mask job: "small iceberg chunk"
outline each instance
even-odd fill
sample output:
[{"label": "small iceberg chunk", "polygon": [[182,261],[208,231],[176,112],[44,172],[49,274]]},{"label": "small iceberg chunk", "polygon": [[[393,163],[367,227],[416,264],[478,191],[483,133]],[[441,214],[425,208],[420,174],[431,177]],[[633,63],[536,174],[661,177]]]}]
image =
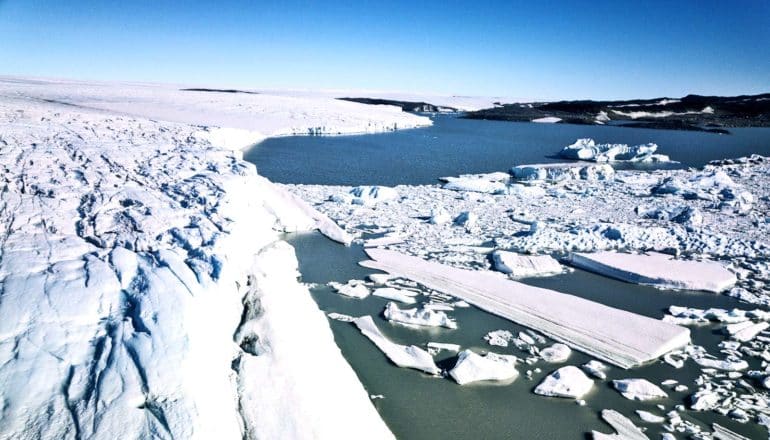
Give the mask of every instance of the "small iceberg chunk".
[{"label": "small iceberg chunk", "polygon": [[510,169],[511,177],[516,181],[536,183],[542,181],[558,182],[570,180],[586,180],[590,181],[605,180],[611,180],[615,174],[613,167],[608,164],[591,164],[589,165],[577,163],[555,163],[551,164],[533,164],[519,165]]},{"label": "small iceberg chunk", "polygon": [[636,400],[643,401],[669,397],[661,388],[645,379],[637,378],[631,378],[633,379],[613,380],[612,383],[614,388],[618,391],[626,398],[630,400]]},{"label": "small iceberg chunk", "polygon": [[536,277],[553,275],[561,273],[563,269],[561,265],[555,259],[548,255],[531,256],[518,254],[500,250],[495,250],[492,255],[493,264],[496,270],[510,275],[515,278]]},{"label": "small iceberg chunk", "polygon": [[518,359],[514,356],[491,353],[482,356],[470,350],[464,350],[458,356],[458,360],[454,368],[450,371],[450,375],[458,384],[462,385],[473,382],[482,381],[503,381],[515,379],[518,375],[515,365]]},{"label": "small iceberg chunk", "polygon": [[645,422],[650,423],[654,423],[659,424],[665,422],[665,417],[659,416],[644,410],[636,410],[637,415]]},{"label": "small iceberg chunk", "polygon": [[498,330],[487,333],[484,338],[490,345],[503,347],[507,347],[514,337],[510,331],[504,330]]},{"label": "small iceberg chunk", "polygon": [[357,280],[351,280],[344,284],[336,282],[330,282],[329,286],[335,289],[336,292],[344,296],[361,299],[366,297],[370,295],[370,291],[363,283],[363,281]]},{"label": "small iceberg chunk", "polygon": [[451,215],[441,208],[432,209],[430,218],[428,223],[439,225],[447,223],[451,220]]},{"label": "small iceberg chunk", "polygon": [[373,291],[372,295],[408,304],[414,304],[416,300],[415,300],[414,296],[418,293],[411,291],[407,290],[388,287],[378,288]]},{"label": "small iceberg chunk", "polygon": [[589,378],[578,367],[572,366],[565,366],[553,372],[544,378],[538,386],[534,389],[534,393],[539,395],[579,399],[589,392],[593,385],[593,381]]},{"label": "small iceberg chunk", "polygon": [[478,216],[474,213],[470,211],[463,211],[454,219],[454,223],[459,226],[464,226],[468,230],[472,229],[475,227],[478,220]]},{"label": "small iceberg chunk", "polygon": [[474,175],[464,175],[457,177],[443,177],[439,180],[446,182],[442,187],[445,189],[464,192],[466,191],[493,194],[500,194],[505,193],[507,184],[510,179],[510,175],[502,172],[494,173]]},{"label": "small iceberg chunk", "polygon": [[445,343],[431,342],[427,343],[428,352],[432,355],[438,354],[440,351],[444,350],[454,352],[459,352],[461,346],[457,344]]},{"label": "small iceberg chunk", "polygon": [[548,117],[544,117],[533,119],[532,118],[531,122],[536,123],[557,123],[562,121],[562,119],[557,117],[547,116]]},{"label": "small iceberg chunk", "polygon": [[703,368],[711,368],[724,371],[733,372],[741,371],[747,369],[750,365],[744,360],[714,359],[703,357],[696,357],[692,359]]},{"label": "small iceberg chunk", "polygon": [[709,411],[717,407],[721,399],[717,393],[711,390],[703,389],[690,396],[690,408],[695,411]]},{"label": "small iceberg chunk", "polygon": [[439,311],[429,308],[400,309],[394,302],[389,302],[386,307],[384,313],[385,318],[392,322],[411,326],[444,327],[452,329],[458,328],[456,322],[452,319],[443,311]]},{"label": "small iceberg chunk", "polygon": [[608,366],[596,360],[591,360],[580,367],[589,374],[594,377],[601,380],[605,380],[607,376],[606,373]]},{"label": "small iceberg chunk", "polygon": [[554,343],[554,344],[540,351],[540,355],[546,362],[551,363],[560,363],[564,362],[568,359],[571,354],[571,349],[567,345],[560,343]]},{"label": "small iceberg chunk", "polygon": [[413,345],[408,346],[396,344],[387,339],[380,331],[375,324],[371,316],[365,316],[356,319],[353,321],[362,333],[368,338],[395,364],[400,367],[417,369],[433,375],[439,375],[441,371],[436,365],[431,355],[423,349]]}]

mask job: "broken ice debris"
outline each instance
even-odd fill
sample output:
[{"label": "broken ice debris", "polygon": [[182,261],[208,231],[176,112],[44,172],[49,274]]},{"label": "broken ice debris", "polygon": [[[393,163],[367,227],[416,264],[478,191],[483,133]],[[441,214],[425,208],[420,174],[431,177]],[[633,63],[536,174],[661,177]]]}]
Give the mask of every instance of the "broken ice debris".
[{"label": "broken ice debris", "polygon": [[444,312],[431,309],[426,307],[409,309],[401,309],[393,302],[389,302],[386,306],[384,313],[385,318],[392,322],[408,325],[432,327],[444,327],[452,329],[457,328],[457,323]]},{"label": "broken ice debris", "polygon": [[577,267],[631,283],[649,285],[665,288],[708,291],[718,293],[732,287],[737,281],[736,276],[719,263],[708,261],[689,261],[677,259],[669,255],[653,252],[645,254],[630,254],[611,251],[603,251],[591,253],[573,253],[570,257],[571,263]]},{"label": "broken ice debris", "polygon": [[505,251],[497,250],[492,253],[493,264],[496,270],[510,275],[515,278],[546,276],[562,273],[563,269],[559,263],[550,256],[546,255],[534,256],[522,255]]},{"label": "broken ice debris", "polygon": [[464,350],[458,356],[458,360],[454,368],[450,371],[450,375],[458,384],[462,385],[473,382],[482,381],[503,381],[515,379],[518,375],[515,365],[517,358],[514,356],[491,353],[482,356],[470,350]]},{"label": "broken ice debris", "polygon": [[418,282],[426,287],[460,298],[484,310],[540,332],[549,337],[595,357],[623,368],[629,368],[648,362],[689,343],[689,330],[663,321],[607,306],[572,295],[531,286],[513,281],[496,272],[460,269],[389,250],[375,248],[365,250],[372,260],[359,263],[363,266],[383,271]]},{"label": "broken ice debris", "polygon": [[380,331],[375,324],[371,316],[365,316],[356,319],[353,321],[363,334],[368,338],[395,364],[400,367],[417,369],[433,375],[438,375],[441,371],[436,365],[431,355],[423,349],[413,345],[408,346],[396,344],[387,339]]},{"label": "broken ice debris", "polygon": [[631,378],[633,379],[613,380],[612,383],[614,388],[618,391],[626,398],[630,400],[636,400],[643,401],[669,397],[666,393],[656,385],[645,379],[637,378]]},{"label": "broken ice debris", "polygon": [[659,416],[644,410],[636,410],[637,415],[645,422],[650,423],[661,423],[665,422],[665,417]]},{"label": "broken ice debris", "polygon": [[490,345],[503,347],[507,347],[514,338],[511,332],[506,330],[498,330],[487,333],[484,338]]},{"label": "broken ice debris", "polygon": [[560,343],[554,343],[554,344],[540,351],[540,355],[546,362],[553,363],[558,363],[565,362],[569,357],[571,353],[571,349],[567,345]]},{"label": "broken ice debris", "polygon": [[553,372],[544,378],[538,386],[534,389],[534,393],[545,396],[549,396],[571,398],[580,398],[590,391],[593,385],[593,381],[589,378],[578,368],[574,366],[565,366]]}]

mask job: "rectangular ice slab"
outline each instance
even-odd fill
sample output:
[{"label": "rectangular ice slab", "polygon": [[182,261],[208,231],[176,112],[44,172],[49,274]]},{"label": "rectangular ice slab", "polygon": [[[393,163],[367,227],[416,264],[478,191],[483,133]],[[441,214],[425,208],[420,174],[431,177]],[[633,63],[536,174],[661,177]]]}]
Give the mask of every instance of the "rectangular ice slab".
[{"label": "rectangular ice slab", "polygon": [[380,270],[418,282],[429,288],[456,296],[486,311],[531,328],[590,355],[623,368],[631,368],[653,360],[676,348],[686,345],[690,340],[688,329],[651,318],[607,306],[575,296],[551,290],[534,287],[510,280],[495,272],[464,270],[383,249],[366,249],[367,254],[373,261],[361,262],[363,266]]},{"label": "rectangular ice slab", "polygon": [[642,284],[665,288],[708,291],[718,293],[732,287],[736,282],[736,276],[719,263],[707,261],[694,261],[678,260],[669,255],[652,252],[644,254],[631,254],[608,251],[591,253],[573,253],[570,258],[574,266],[609,277],[636,284]]}]

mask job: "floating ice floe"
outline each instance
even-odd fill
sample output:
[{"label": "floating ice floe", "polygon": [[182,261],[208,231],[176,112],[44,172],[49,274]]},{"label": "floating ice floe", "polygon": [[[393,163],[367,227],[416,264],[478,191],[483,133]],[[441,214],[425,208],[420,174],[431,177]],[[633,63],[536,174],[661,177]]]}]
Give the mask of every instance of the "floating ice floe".
[{"label": "floating ice floe", "polygon": [[436,365],[431,355],[423,349],[413,345],[408,346],[396,344],[387,339],[380,331],[375,324],[371,316],[365,316],[356,319],[353,321],[362,333],[368,338],[395,364],[400,367],[411,368],[423,371],[430,374],[439,375],[441,371]]},{"label": "floating ice floe", "polygon": [[572,366],[564,366],[546,376],[534,390],[535,394],[546,396],[560,397],[577,399],[582,397],[590,391],[593,386],[593,381],[589,378],[578,367]]},{"label": "floating ice floe", "polygon": [[393,302],[389,302],[386,306],[384,313],[385,318],[392,322],[406,325],[432,327],[444,327],[452,329],[458,328],[456,322],[452,319],[443,311],[439,311],[428,308],[421,307],[410,309],[399,309],[397,305]]},{"label": "floating ice floe", "polygon": [[592,360],[580,366],[582,369],[592,376],[601,380],[605,380],[607,376],[605,371],[609,368],[604,364],[596,360]]},{"label": "floating ice floe", "polygon": [[465,191],[494,194],[504,193],[510,179],[510,175],[502,172],[495,173],[472,175],[464,175],[457,177],[443,177],[439,179],[445,182],[442,187],[445,189],[457,191]]},{"label": "floating ice floe", "polygon": [[589,165],[577,163],[555,163],[551,164],[539,164],[519,165],[510,169],[510,173],[513,179],[517,181],[528,182],[534,182],[545,181],[558,182],[570,180],[587,180],[589,181],[610,180],[614,177],[615,173],[614,169],[608,164],[596,164]]},{"label": "floating ice floe", "polygon": [[615,434],[606,434],[592,430],[592,436],[594,440],[649,440],[649,437],[629,419],[618,412],[614,410],[602,410],[601,415],[602,419],[608,423],[616,432]]},{"label": "floating ice floe", "polygon": [[549,363],[561,363],[566,361],[570,357],[571,353],[571,349],[567,345],[560,343],[555,343],[549,347],[545,348],[540,351],[540,355],[542,359]]},{"label": "floating ice floe", "polygon": [[642,145],[630,146],[626,144],[596,144],[593,139],[583,138],[585,139],[579,139],[574,143],[564,148],[559,154],[562,157],[569,159],[582,160],[600,162],[627,161],[632,162],[670,162],[668,156],[658,154],[654,154],[658,147],[655,143],[650,143]]},{"label": "floating ice floe", "polygon": [[717,407],[722,399],[719,394],[711,390],[703,389],[690,396],[690,408],[695,411],[708,411]]},{"label": "floating ice floe", "polygon": [[482,356],[470,350],[465,350],[459,353],[457,362],[449,374],[458,384],[462,385],[473,382],[484,381],[506,381],[514,379],[518,376],[518,372],[515,367],[517,360],[515,356],[490,353]]},{"label": "floating ice floe", "polygon": [[630,378],[632,379],[614,380],[612,382],[613,387],[618,391],[626,398],[630,400],[639,400],[641,401],[659,399],[669,397],[661,388],[645,379],[639,378]]},{"label": "floating ice floe", "polygon": [[522,278],[555,275],[563,272],[563,268],[555,259],[548,255],[541,255],[537,256],[523,255],[500,250],[497,250],[492,253],[492,259],[494,267],[497,271],[508,274],[515,278]]},{"label": "floating ice floe", "polygon": [[332,196],[332,200],[336,202],[368,206],[372,206],[384,201],[397,200],[399,196],[398,192],[393,188],[382,186],[359,186],[353,188],[347,193]]},{"label": "floating ice floe", "polygon": [[704,357],[694,357],[693,360],[702,367],[707,368],[712,368],[718,370],[734,372],[741,371],[746,369],[750,366],[745,360],[739,359],[715,359]]},{"label": "floating ice floe", "polygon": [[748,321],[744,322],[732,324],[725,326],[725,330],[734,340],[742,342],[747,342],[752,340],[760,333],[770,327],[770,323],[764,322],[755,323]]},{"label": "floating ice floe", "polygon": [[707,261],[697,261],[679,260],[669,255],[653,252],[642,254],[630,254],[611,251],[590,253],[574,253],[570,255],[570,262],[577,267],[631,283],[649,285],[665,288],[708,291],[717,293],[725,290],[733,286],[737,280],[736,276],[719,263]]},{"label": "floating ice floe", "polygon": [[549,337],[593,356],[624,368],[629,368],[655,359],[689,342],[689,330],[655,319],[610,307],[572,295],[530,286],[510,280],[496,272],[464,270],[383,249],[366,249],[367,254],[373,261],[360,262],[363,266],[380,270],[415,281],[425,286],[460,298],[482,309],[538,331]]},{"label": "floating ice floe", "polygon": [[647,411],[641,410],[636,410],[637,415],[645,422],[659,424],[665,422],[665,417],[656,415]]},{"label": "floating ice floe", "polygon": [[337,282],[330,282],[329,285],[331,287],[338,293],[344,296],[360,299],[364,298],[369,296],[371,292],[362,281],[358,280],[351,280],[344,284]]},{"label": "floating ice floe", "polygon": [[414,304],[416,301],[414,297],[418,294],[417,293],[409,290],[393,288],[391,287],[385,287],[383,288],[378,288],[373,290],[372,295],[408,304]]}]

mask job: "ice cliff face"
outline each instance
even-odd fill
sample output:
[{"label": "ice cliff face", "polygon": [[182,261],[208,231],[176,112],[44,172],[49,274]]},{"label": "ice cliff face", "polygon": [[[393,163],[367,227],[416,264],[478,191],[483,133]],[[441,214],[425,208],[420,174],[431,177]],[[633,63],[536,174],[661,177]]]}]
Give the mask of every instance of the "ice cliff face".
[{"label": "ice cliff face", "polygon": [[[235,154],[213,146],[199,127],[127,116],[44,101],[25,92],[9,93],[7,83],[0,94],[0,385],[0,438],[334,438],[391,437],[356,377],[337,349],[327,322],[297,278],[294,250],[277,239],[277,230],[316,226],[316,220],[303,215],[302,209],[283,209],[292,202]],[[329,395],[335,395],[335,408],[327,404]]]}]

